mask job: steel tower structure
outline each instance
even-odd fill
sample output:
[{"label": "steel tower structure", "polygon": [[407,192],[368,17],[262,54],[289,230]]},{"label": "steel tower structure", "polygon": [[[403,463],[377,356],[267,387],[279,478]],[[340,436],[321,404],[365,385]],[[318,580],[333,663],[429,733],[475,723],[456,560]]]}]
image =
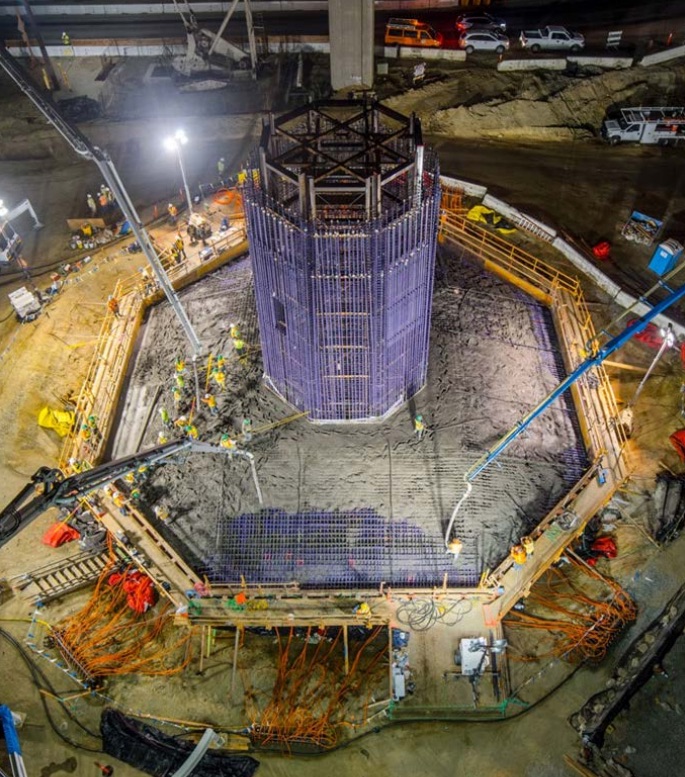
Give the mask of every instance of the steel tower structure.
[{"label": "steel tower structure", "polygon": [[423,145],[419,119],[402,115],[371,99],[315,101],[264,123],[259,145],[251,157],[244,195],[266,383],[285,400],[318,421],[360,421],[377,419],[391,413],[419,390],[426,380],[440,188],[437,156]]}]

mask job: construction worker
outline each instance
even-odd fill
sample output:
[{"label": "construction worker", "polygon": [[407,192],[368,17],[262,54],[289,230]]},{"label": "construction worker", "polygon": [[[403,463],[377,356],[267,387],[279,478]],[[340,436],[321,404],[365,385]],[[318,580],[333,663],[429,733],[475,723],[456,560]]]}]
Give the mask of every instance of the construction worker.
[{"label": "construction worker", "polygon": [[147,479],[150,473],[150,466],[146,464],[141,464],[138,468],[135,474],[135,478],[137,482],[142,482]]},{"label": "construction worker", "polygon": [[526,553],[526,556],[529,557],[533,555],[535,550],[535,544],[533,538],[529,536],[521,537],[520,543],[523,547]]},{"label": "construction worker", "polygon": [[157,440],[158,444],[158,445],[162,445],[166,444],[169,440],[166,431],[162,430],[163,431],[159,431]]},{"label": "construction worker", "polygon": [[108,202],[107,197],[105,192],[101,189],[98,196],[98,203],[103,212],[108,209]]},{"label": "construction worker", "polygon": [[90,441],[92,434],[91,430],[87,423],[83,423],[81,426],[80,433],[81,439],[85,441]]},{"label": "construction worker", "polygon": [[169,414],[165,407],[160,407],[158,411],[163,425],[166,429],[172,428],[173,425]]},{"label": "construction worker", "polygon": [[184,247],[184,242],[182,237],[179,232],[176,237],[174,242],[174,246],[182,260],[186,260],[186,255]]},{"label": "construction worker", "polygon": [[221,370],[219,371],[224,371],[225,363],[225,358],[222,354],[218,354],[216,358],[216,369]]},{"label": "construction worker", "polygon": [[359,617],[365,618],[369,618],[371,614],[371,609],[368,603],[363,601],[356,605],[353,609],[353,614]]},{"label": "construction worker", "polygon": [[124,495],[120,492],[115,490],[111,496],[112,501],[119,510],[122,515],[127,515],[128,511],[126,504],[126,499]]},{"label": "construction worker", "polygon": [[114,296],[110,295],[108,298],[108,302],[107,305],[110,312],[112,312],[115,317],[121,317],[121,312],[119,308],[119,302]]},{"label": "construction worker", "polygon": [[174,421],[174,426],[178,427],[180,429],[184,429],[185,427],[188,423],[188,419],[186,415],[182,415]]},{"label": "construction worker", "polygon": [[175,377],[176,385],[178,389],[183,390],[185,386],[185,379],[183,375],[184,374],[178,373]]},{"label": "construction worker", "polygon": [[177,207],[173,203],[169,203],[167,207],[170,220],[172,225],[175,225],[177,221],[178,211]]},{"label": "construction worker", "polygon": [[143,293],[147,295],[153,292],[155,288],[155,284],[149,269],[145,267],[140,268],[141,277],[141,281],[143,286]]},{"label": "construction worker", "polygon": [[140,500],[142,496],[140,490],[136,487],[135,487],[131,490],[130,495],[130,499],[134,501],[140,501]]},{"label": "construction worker", "polygon": [[447,547],[448,553],[452,554],[456,559],[459,555],[463,547],[463,542],[455,537],[449,542]]},{"label": "construction worker", "polygon": [[65,46],[70,46],[71,42],[69,34],[65,31],[64,31],[61,36],[62,44]]},{"label": "construction worker", "polygon": [[245,344],[243,340],[239,338],[232,339],[232,343],[235,349],[237,355],[239,359],[245,356],[246,352],[246,348]]},{"label": "construction worker", "polygon": [[169,520],[170,516],[170,512],[167,506],[163,504],[159,504],[154,506],[153,511],[157,519],[165,523]]},{"label": "construction worker", "polygon": [[232,439],[228,433],[224,433],[221,437],[220,442],[220,446],[228,451],[232,459],[233,454],[237,448],[236,442]]},{"label": "construction worker", "polygon": [[127,485],[132,486],[135,484],[135,473],[132,471],[125,474],[123,480],[124,478],[124,481]]},{"label": "construction worker", "polygon": [[77,474],[83,471],[83,465],[76,457],[71,457],[68,461],[68,467],[73,474]]},{"label": "construction worker", "polygon": [[229,335],[232,340],[240,339],[241,335],[239,328],[235,323],[230,323],[229,328]]},{"label": "construction worker", "polygon": [[80,230],[83,238],[89,238],[93,236],[93,229],[92,225],[88,222],[84,222],[81,226]]},{"label": "construction worker", "polygon": [[244,418],[242,422],[242,436],[244,442],[250,442],[252,438],[252,421],[248,418]]},{"label": "construction worker", "polygon": [[211,414],[216,416],[218,413],[217,401],[215,397],[210,393],[206,393],[201,400],[208,407]]},{"label": "construction worker", "polygon": [[238,172],[237,177],[237,187],[243,187],[247,180],[247,170],[243,169]]},{"label": "construction worker", "polygon": [[93,218],[97,215],[97,203],[90,192],[87,196],[87,205]]},{"label": "construction worker", "polygon": [[418,440],[420,441],[422,440],[426,430],[426,428],[423,417],[420,413],[414,416],[414,430]]},{"label": "construction worker", "polygon": [[510,555],[513,561],[515,569],[519,569],[525,564],[527,557],[525,548],[522,545],[518,544],[511,547]]},{"label": "construction worker", "polygon": [[185,360],[181,357],[177,357],[175,363],[175,369],[177,374],[186,374],[187,370]]},{"label": "construction worker", "polygon": [[171,390],[172,396],[176,410],[178,410],[182,401],[182,391],[178,386],[174,385]]},{"label": "construction worker", "polygon": [[211,374],[212,379],[214,380],[221,391],[225,391],[226,385],[226,378],[225,374],[222,370],[214,369]]},{"label": "construction worker", "polygon": [[190,439],[198,439],[199,433],[197,428],[194,424],[190,423],[185,426],[184,430],[186,435]]},{"label": "construction worker", "polygon": [[222,183],[224,179],[225,169],[225,160],[222,156],[217,163],[217,168],[219,179]]}]

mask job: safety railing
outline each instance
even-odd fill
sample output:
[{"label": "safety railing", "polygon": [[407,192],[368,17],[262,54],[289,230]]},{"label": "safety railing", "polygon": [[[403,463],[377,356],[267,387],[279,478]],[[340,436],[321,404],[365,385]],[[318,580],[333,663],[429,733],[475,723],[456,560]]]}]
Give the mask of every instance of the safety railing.
[{"label": "safety railing", "polygon": [[[147,277],[140,272],[118,281],[112,295],[118,302],[118,315],[108,309],[97,339],[93,356],[75,404],[76,424],[64,440],[59,459],[59,467],[70,472],[70,460],[74,459],[78,468],[84,461],[94,465],[101,459],[110,432],[128,361],[132,352],[145,309],[159,300],[163,294],[151,271],[147,269]],[[186,259],[176,260],[171,248],[160,249],[157,253],[173,287],[180,288],[218,267],[233,256],[247,250],[246,233],[242,220],[238,220],[239,226],[205,246],[201,245],[186,252]]]},{"label": "safety railing", "polygon": [[488,230],[468,220],[465,215],[447,210],[444,206],[441,212],[439,234],[440,240],[451,239],[488,264],[488,268],[506,278],[519,281],[518,285],[524,284],[537,290],[536,296],[544,295],[548,302],[562,289],[576,296],[581,292],[579,281],[552,267],[508,241]]},{"label": "safety railing", "polygon": [[[524,567],[518,568],[510,556],[485,578],[485,586],[503,591],[502,597],[484,605],[487,623],[496,624],[584,528],[590,519],[611,497],[628,476],[629,468],[626,456],[626,442],[614,393],[604,367],[600,364],[572,386],[571,391],[577,410],[584,441],[592,465],[581,479],[541,521],[530,534],[535,543],[534,553]],[[476,257],[485,267],[544,301],[551,308],[567,371],[570,372],[596,350],[597,335],[579,281],[552,267],[488,230],[468,220],[463,213],[450,210],[454,201],[453,192],[443,193],[439,238],[452,242]],[[558,522],[566,514],[568,529],[561,529]]]}]

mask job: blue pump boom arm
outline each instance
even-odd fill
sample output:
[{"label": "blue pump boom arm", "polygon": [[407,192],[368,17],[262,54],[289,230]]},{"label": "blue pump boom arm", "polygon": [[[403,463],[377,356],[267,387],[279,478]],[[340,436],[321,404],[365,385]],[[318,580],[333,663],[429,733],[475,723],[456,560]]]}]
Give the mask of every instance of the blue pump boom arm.
[{"label": "blue pump boom arm", "polygon": [[599,365],[612,354],[623,346],[635,335],[646,328],[650,321],[680,300],[685,297],[685,285],[672,292],[663,300],[655,305],[649,312],[629,325],[620,333],[606,343],[584,361],[572,372],[545,398],[477,461],[466,473],[465,480],[470,484],[529,427],[531,423],[582,377],[593,368]]}]

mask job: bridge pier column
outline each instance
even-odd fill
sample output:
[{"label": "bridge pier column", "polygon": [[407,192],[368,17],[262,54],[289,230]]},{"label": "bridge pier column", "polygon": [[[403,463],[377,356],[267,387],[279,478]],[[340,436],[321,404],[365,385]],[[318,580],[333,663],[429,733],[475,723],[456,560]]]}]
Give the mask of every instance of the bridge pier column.
[{"label": "bridge pier column", "polygon": [[372,87],[374,74],[374,0],[328,0],[331,77],[332,88],[336,91],[348,87]]}]

